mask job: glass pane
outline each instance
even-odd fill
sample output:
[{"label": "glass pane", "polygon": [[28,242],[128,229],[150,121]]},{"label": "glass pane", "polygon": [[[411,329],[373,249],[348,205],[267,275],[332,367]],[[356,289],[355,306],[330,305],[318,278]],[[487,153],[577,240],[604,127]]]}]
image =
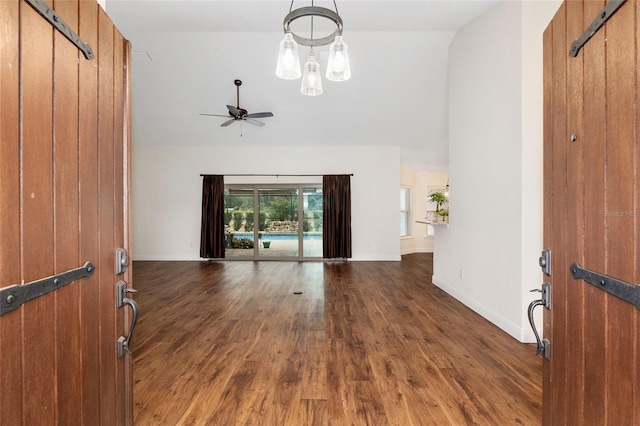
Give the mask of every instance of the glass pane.
[{"label": "glass pane", "polygon": [[258,249],[260,257],[297,257],[299,252],[298,235],[298,188],[260,188],[258,192],[258,199],[260,216],[259,221],[259,244]]},{"label": "glass pane", "polygon": [[400,210],[408,210],[408,192],[409,192],[407,188],[401,188],[400,193]]},{"label": "glass pane", "polygon": [[400,214],[400,236],[407,236],[408,234],[408,213],[402,212]]},{"label": "glass pane", "polygon": [[253,257],[254,253],[254,233],[253,189],[245,189],[225,188],[225,230],[226,248],[225,257],[229,258],[248,257]]},{"label": "glass pane", "polygon": [[303,257],[322,257],[323,246],[322,243],[322,222],[323,218],[322,195],[322,187],[303,188]]}]

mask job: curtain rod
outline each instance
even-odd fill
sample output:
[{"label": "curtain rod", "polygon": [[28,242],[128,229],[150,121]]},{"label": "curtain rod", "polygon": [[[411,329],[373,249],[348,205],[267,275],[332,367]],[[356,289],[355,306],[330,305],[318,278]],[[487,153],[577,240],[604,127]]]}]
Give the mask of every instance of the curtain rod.
[{"label": "curtain rod", "polygon": [[[222,176],[237,177],[320,177],[325,176],[320,174],[225,174]],[[216,176],[209,174],[200,174],[201,177],[208,176]],[[349,176],[353,176],[353,173],[350,173]]]}]

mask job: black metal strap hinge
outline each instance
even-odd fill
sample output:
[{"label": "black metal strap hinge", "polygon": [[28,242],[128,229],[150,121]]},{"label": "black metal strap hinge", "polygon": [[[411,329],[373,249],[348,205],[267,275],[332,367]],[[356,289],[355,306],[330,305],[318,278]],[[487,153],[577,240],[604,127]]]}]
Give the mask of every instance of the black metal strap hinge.
[{"label": "black metal strap hinge", "polygon": [[0,288],[0,316],[16,309],[24,303],[38,297],[62,287],[72,282],[81,278],[90,277],[93,273],[95,269],[94,265],[90,262],[86,262],[84,266],[82,267],[67,271],[60,274],[21,285],[16,285]]},{"label": "black metal strap hinge", "polygon": [[640,285],[634,285],[583,268],[578,263],[573,263],[570,269],[574,279],[581,279],[592,285],[601,289],[611,294],[636,306],[636,308],[640,309]]},{"label": "black metal strap hinge", "polygon": [[581,49],[588,41],[605,23],[627,0],[610,0],[592,23],[578,39],[574,41],[570,48],[569,55],[571,57],[576,57]]},{"label": "black metal strap hinge", "polygon": [[94,59],[94,54],[89,44],[84,42],[74,31],[69,28],[56,12],[49,7],[46,2],[38,0],[24,0],[28,3],[63,35],[70,41],[80,49],[87,60]]}]

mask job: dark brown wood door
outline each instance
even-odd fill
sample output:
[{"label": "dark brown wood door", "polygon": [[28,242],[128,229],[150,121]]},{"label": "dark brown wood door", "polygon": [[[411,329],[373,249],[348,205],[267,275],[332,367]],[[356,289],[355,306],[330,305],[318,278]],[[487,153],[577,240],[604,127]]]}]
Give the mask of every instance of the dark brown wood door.
[{"label": "dark brown wood door", "polygon": [[27,283],[80,267],[88,261],[96,266],[93,274],[23,304],[17,309],[0,316],[0,425],[114,425],[132,423],[131,356],[117,357],[116,340],[128,332],[128,309],[116,309],[115,288],[117,280],[130,281],[129,273],[115,274],[115,251],[117,247],[129,248],[128,193],[128,45],[95,1],[49,1],[49,5],[70,28],[92,47],[96,58],[88,61],[79,50],[25,1],[1,0],[0,9],[0,288]]},{"label": "dark brown wood door", "polygon": [[576,57],[569,57],[569,49],[605,7],[605,1],[565,1],[544,34],[544,140],[544,245],[552,251],[552,274],[544,279],[551,283],[552,308],[544,313],[544,334],[550,340],[551,356],[544,362],[543,385],[543,419],[545,425],[640,425],[640,375],[638,311],[635,306],[571,275],[570,267],[575,261],[584,268],[633,284],[640,282],[639,238],[640,226],[640,171],[638,135],[640,113],[637,72],[640,36],[637,25],[639,12],[638,1],[628,0],[585,45]]}]

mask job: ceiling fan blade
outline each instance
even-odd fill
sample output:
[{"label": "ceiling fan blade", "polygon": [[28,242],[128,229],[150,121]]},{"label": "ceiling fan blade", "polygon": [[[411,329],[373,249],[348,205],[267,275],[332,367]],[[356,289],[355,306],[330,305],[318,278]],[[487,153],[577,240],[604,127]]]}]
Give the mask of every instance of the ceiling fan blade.
[{"label": "ceiling fan blade", "polygon": [[250,124],[261,127],[265,125],[266,124],[262,122],[251,118],[245,118],[244,120],[248,122]]},{"label": "ceiling fan blade", "polygon": [[269,112],[258,112],[260,113],[255,113],[247,114],[246,117],[249,118],[256,118],[273,117],[273,113]]},{"label": "ceiling fan blade", "polygon": [[227,109],[228,108],[230,113],[234,116],[240,115],[238,110],[235,106],[229,105],[227,105]]},{"label": "ceiling fan blade", "polygon": [[214,114],[200,113],[200,115],[207,116],[223,117],[227,118],[230,116],[228,115],[222,115]]},{"label": "ceiling fan blade", "polygon": [[224,127],[228,126],[236,120],[237,119],[231,119],[227,121],[226,121],[220,125],[222,126],[220,127]]}]

